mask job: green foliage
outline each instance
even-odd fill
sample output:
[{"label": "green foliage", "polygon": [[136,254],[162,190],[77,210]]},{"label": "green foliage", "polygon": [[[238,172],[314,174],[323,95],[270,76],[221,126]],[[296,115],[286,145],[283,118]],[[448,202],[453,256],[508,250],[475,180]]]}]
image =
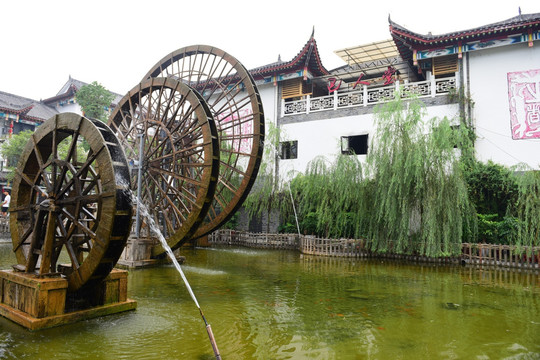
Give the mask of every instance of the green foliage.
[{"label": "green foliage", "polygon": [[484,214],[497,214],[496,222],[502,220],[506,214],[509,204],[513,204],[517,200],[518,190],[517,179],[509,169],[499,164],[496,164],[491,161],[484,163],[474,160],[464,167],[464,176],[468,186],[470,199],[475,205],[477,212]]},{"label": "green foliage", "polygon": [[498,220],[498,214],[478,214],[478,228],[477,243],[504,244],[514,244],[514,242],[517,238],[518,234],[518,230],[521,224],[521,222],[517,218],[510,216],[504,216],[502,220]]},{"label": "green foliage", "polygon": [[267,123],[266,130],[263,156],[256,181],[250,193],[244,202],[244,206],[251,217],[255,216],[259,216],[264,212],[269,212],[273,209],[279,209],[283,202],[278,200],[283,196],[279,194],[280,188],[276,172],[276,167],[278,154],[277,150],[279,146],[280,134],[279,129],[271,123]]},{"label": "green foliage", "polygon": [[475,158],[474,145],[477,137],[474,128],[472,115],[475,104],[470,95],[470,93],[465,93],[464,87],[459,87],[459,88],[450,92],[450,97],[451,101],[457,101],[459,108],[459,123],[462,136],[458,144],[457,144],[461,151],[460,162],[466,166],[468,166],[471,162],[475,162]]},{"label": "green foliage", "polygon": [[300,224],[301,231],[302,231],[306,234],[310,235],[317,234],[317,229],[319,221],[318,218],[317,213],[313,212],[309,212],[304,216]]},{"label": "green foliage", "polygon": [[517,237],[518,230],[521,225],[520,220],[514,217],[510,216],[505,216],[502,221],[499,221],[497,225],[497,244],[515,244],[512,242],[511,241]]},{"label": "green foliage", "polygon": [[515,235],[512,239],[512,243],[521,246],[540,246],[540,171],[526,171],[517,177],[519,192],[516,203],[512,207],[509,212],[515,215],[519,220],[517,226],[517,231]]},{"label": "green foliage", "polygon": [[294,196],[298,200],[299,216],[301,224],[301,231],[326,237],[355,237],[362,233],[363,217],[365,213],[361,208],[365,203],[363,198],[364,192],[363,172],[361,164],[356,156],[338,155],[333,163],[329,165],[324,158],[316,158],[309,164],[305,175],[296,177],[291,183]]},{"label": "green foliage", "polygon": [[5,141],[2,145],[0,150],[3,158],[7,160],[8,168],[13,168],[18,164],[20,157],[26,145],[33,133],[33,130],[25,130],[13,136]]},{"label": "green foliage", "polygon": [[[8,160],[8,169],[14,169],[17,165],[23,151],[34,132],[31,130],[26,130],[13,136],[1,145],[0,151],[3,157]],[[58,144],[58,155],[60,159],[65,159],[67,158],[72,139],[72,137],[68,137]],[[83,161],[86,157],[87,152],[85,149],[82,141],[78,141],[76,151],[78,161]],[[8,180],[12,181],[15,174],[12,170],[7,176]]]},{"label": "green foliage", "polygon": [[297,227],[295,223],[287,222],[279,226],[278,231],[278,232],[283,233],[297,233]]},{"label": "green foliage", "polygon": [[233,230],[237,228],[238,224],[238,213],[236,213],[231,216],[231,217],[222,227],[222,229],[231,229]]},{"label": "green foliage", "polygon": [[498,216],[497,214],[477,214],[478,218],[478,242],[488,243],[495,244],[498,242],[498,232],[499,222],[496,220]]},{"label": "green foliage", "polygon": [[106,122],[108,115],[106,109],[108,109],[115,96],[99,83],[95,81],[90,84],[82,86],[76,93],[76,98],[77,102],[81,107],[86,117],[98,119]]},{"label": "green foliage", "polygon": [[[277,181],[277,148],[280,137],[278,129],[274,129],[273,136],[267,138],[272,145],[267,147],[256,190],[252,192],[247,202],[253,214],[273,208],[280,210],[282,225],[279,231],[297,232],[289,188],[295,202],[301,233],[338,238],[344,237],[365,238],[372,250],[378,252],[415,253],[434,257],[460,254],[462,241],[540,246],[540,171],[527,171],[519,176],[504,166],[490,162],[485,164],[474,159],[474,133],[470,117],[462,117],[457,127],[446,118],[425,120],[425,106],[417,99],[402,100],[398,95],[395,99],[378,108],[376,113],[377,131],[367,158],[367,166],[362,167],[356,156],[336,155],[334,163],[322,158],[314,159],[303,174],[296,175],[286,187]],[[463,101],[462,107],[472,107],[471,101]]]},{"label": "green foliage", "polygon": [[376,115],[377,133],[368,160],[374,181],[373,186],[374,191],[369,229],[369,238],[372,242],[372,250],[382,252],[391,251],[399,253],[409,253],[414,252],[424,255],[437,257],[459,254],[461,239],[471,237],[475,232],[474,208],[469,202],[467,188],[463,178],[455,145],[464,143],[462,128],[452,127],[448,119],[434,119],[424,123],[425,109],[419,99],[411,99],[404,104],[398,93],[394,100],[378,108]]}]

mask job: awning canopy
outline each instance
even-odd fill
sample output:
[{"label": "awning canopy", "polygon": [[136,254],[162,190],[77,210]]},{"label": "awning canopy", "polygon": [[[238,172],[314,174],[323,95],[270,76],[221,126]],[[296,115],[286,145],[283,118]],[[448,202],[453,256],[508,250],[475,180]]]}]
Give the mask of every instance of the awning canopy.
[{"label": "awning canopy", "polygon": [[389,39],[383,41],[375,42],[365,45],[361,45],[347,48],[335,51],[336,55],[343,59],[350,67],[356,64],[360,64],[378,61],[399,56],[397,48],[393,40]]}]

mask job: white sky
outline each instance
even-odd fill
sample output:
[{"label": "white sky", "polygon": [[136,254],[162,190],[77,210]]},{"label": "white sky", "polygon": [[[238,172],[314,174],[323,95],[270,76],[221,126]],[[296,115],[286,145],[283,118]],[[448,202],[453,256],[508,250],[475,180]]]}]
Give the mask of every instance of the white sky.
[{"label": "white sky", "polygon": [[55,96],[70,76],[87,83],[97,81],[111,91],[124,94],[141,81],[142,76],[162,57],[182,47],[198,44],[212,45],[228,52],[250,69],[276,61],[279,54],[284,61],[291,60],[309,39],[313,27],[323,65],[329,70],[345,64],[333,51],[344,48],[389,39],[388,18],[414,32],[439,34],[477,27],[516,16],[520,6],[523,14],[540,13],[540,0],[508,0],[493,2],[467,0],[397,1],[325,0],[300,1],[294,0],[251,1],[243,0],[129,0],[93,0],[87,1],[65,0],[11,0],[0,3],[1,20],[0,45],[2,50],[0,58],[0,90],[37,100]]}]

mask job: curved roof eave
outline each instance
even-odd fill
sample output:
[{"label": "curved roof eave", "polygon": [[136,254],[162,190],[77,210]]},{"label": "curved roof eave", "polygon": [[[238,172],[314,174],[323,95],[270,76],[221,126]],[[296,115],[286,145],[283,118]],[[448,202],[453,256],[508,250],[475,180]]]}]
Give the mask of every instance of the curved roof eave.
[{"label": "curved roof eave", "polygon": [[502,21],[467,30],[459,31],[438,35],[429,34],[425,35],[413,32],[394,22],[389,18],[388,20],[392,37],[406,43],[413,43],[417,46],[431,47],[432,46],[439,46],[466,39],[471,40],[482,37],[496,37],[518,31],[525,28],[534,27],[540,28],[540,13],[521,15]]},{"label": "curved roof eave", "polygon": [[258,68],[251,70],[252,76],[259,78],[261,77],[273,75],[277,73],[281,73],[296,69],[303,69],[306,65],[311,72],[316,76],[329,75],[330,73],[322,64],[314,35],[312,32],[311,37],[297,55],[291,60],[287,62],[277,62]]}]

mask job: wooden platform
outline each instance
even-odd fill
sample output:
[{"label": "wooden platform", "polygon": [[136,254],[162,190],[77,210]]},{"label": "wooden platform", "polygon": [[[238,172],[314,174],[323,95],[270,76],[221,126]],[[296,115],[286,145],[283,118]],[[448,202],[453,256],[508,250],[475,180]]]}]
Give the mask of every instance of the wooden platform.
[{"label": "wooden platform", "polygon": [[161,264],[160,260],[151,258],[151,251],[156,242],[153,238],[137,238],[133,236],[128,239],[128,241],[122,253],[120,258],[117,263],[117,266],[126,269],[142,268],[147,267],[157,266]]},{"label": "wooden platform", "polygon": [[[133,269],[150,267],[159,266],[170,263],[169,257],[165,255],[159,259],[152,258],[152,249],[158,242],[158,240],[153,238],[137,238],[133,236],[129,238],[129,239],[116,265],[118,268],[127,269]],[[185,257],[179,255],[177,250],[174,252],[179,263],[183,263],[185,261]]]},{"label": "wooden platform", "polygon": [[11,270],[0,270],[0,314],[30,330],[35,330],[57,326],[135,309],[137,305],[136,301],[127,299],[127,271],[114,269],[102,284],[94,289],[92,299],[86,299],[97,305],[88,307],[83,306],[71,311],[67,309],[74,308],[74,301],[67,292],[68,283],[64,278],[56,277],[40,278],[33,274],[18,272]]}]

